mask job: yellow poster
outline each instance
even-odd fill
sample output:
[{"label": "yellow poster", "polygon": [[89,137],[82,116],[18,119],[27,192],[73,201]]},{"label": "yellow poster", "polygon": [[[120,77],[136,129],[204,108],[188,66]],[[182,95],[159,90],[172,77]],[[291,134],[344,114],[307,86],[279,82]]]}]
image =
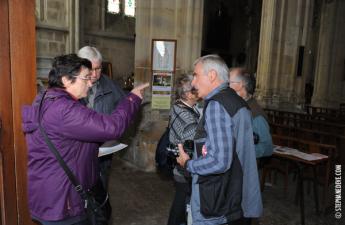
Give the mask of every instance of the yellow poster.
[{"label": "yellow poster", "polygon": [[171,102],[172,82],[173,81],[172,76],[172,72],[153,72],[152,85],[152,108],[155,109],[170,109]]}]

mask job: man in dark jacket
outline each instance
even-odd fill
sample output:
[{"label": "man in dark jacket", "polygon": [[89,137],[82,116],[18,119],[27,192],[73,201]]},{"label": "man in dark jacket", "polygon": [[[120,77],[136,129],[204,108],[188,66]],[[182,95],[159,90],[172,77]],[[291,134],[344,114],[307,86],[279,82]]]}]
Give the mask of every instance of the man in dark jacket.
[{"label": "man in dark jacket", "polygon": [[[81,101],[89,107],[100,113],[110,114],[116,107],[118,103],[125,95],[123,91],[118,84],[107,76],[101,73],[102,67],[102,56],[100,52],[95,47],[85,46],[78,51],[78,57],[85,58],[91,61],[92,65],[91,73],[92,85],[88,93],[88,96]],[[111,166],[112,154],[100,157],[99,160],[101,179],[105,188],[107,189]]]},{"label": "man in dark jacket", "polygon": [[242,67],[234,67],[229,70],[229,86],[241,97],[246,101],[248,105],[251,110],[252,118],[253,131],[257,136],[257,140],[255,144],[256,157],[259,158],[271,156],[273,151],[273,145],[268,122],[267,115],[258,103],[254,97],[255,86],[256,82],[255,77],[244,68]]}]

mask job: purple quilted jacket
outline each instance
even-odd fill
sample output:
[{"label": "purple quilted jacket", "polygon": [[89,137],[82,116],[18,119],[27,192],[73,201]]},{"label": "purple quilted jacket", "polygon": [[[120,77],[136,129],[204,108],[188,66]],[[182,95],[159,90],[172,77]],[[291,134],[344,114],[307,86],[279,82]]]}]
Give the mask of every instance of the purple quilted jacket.
[{"label": "purple quilted jacket", "polygon": [[[121,101],[111,115],[100,114],[84,106],[76,100],[71,97],[64,89],[48,89],[42,108],[42,118],[41,123],[49,137],[71,170],[85,189],[90,188],[96,181],[99,176],[98,161],[97,157],[99,144],[106,141],[119,138],[133,119],[140,106],[141,100],[139,97],[131,93]],[[38,95],[32,106],[23,106],[22,111],[22,125],[25,135],[28,148],[28,190],[30,211],[32,216],[45,220],[59,220],[75,216],[84,214],[84,204],[79,195],[74,189],[74,187],[55,157],[50,151],[41,134],[38,128],[38,108],[39,102],[42,96]]]}]

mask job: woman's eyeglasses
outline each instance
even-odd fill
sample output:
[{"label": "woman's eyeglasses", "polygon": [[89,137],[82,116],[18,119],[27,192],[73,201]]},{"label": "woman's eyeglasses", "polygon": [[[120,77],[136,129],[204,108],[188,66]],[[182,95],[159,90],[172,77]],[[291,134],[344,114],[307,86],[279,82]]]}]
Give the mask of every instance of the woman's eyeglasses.
[{"label": "woman's eyeglasses", "polygon": [[77,78],[78,78],[82,80],[88,80],[86,81],[92,80],[92,79],[91,75],[87,75],[83,77],[81,76],[73,76]]},{"label": "woman's eyeglasses", "polygon": [[194,87],[193,86],[191,90],[190,90],[192,94],[197,94],[198,92],[198,90]]},{"label": "woman's eyeglasses", "polygon": [[196,88],[192,87],[190,89],[184,90],[184,93],[191,92],[193,94],[197,94],[198,92]]}]

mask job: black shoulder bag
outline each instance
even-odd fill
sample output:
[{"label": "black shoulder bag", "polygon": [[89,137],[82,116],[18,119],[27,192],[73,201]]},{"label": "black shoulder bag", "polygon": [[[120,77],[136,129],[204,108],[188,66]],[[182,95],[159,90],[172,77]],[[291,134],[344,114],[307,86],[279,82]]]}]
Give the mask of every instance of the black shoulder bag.
[{"label": "black shoulder bag", "polygon": [[75,176],[62,158],[54,145],[48,137],[45,131],[41,125],[41,111],[42,105],[46,92],[42,96],[39,107],[38,116],[38,120],[39,128],[44,138],[44,139],[52,153],[53,153],[73,185],[75,186],[75,190],[80,194],[81,198],[85,203],[85,207],[89,220],[92,225],[107,225],[111,215],[111,207],[108,194],[102,184],[101,180],[99,178],[95,186],[88,190],[83,189],[82,185],[80,184]]},{"label": "black shoulder bag", "polygon": [[[157,145],[155,153],[155,158],[156,166],[159,172],[163,175],[167,177],[172,177],[173,175],[173,169],[176,163],[176,161],[175,157],[172,157],[172,153],[167,150],[170,146],[170,142],[169,138],[170,130],[172,127],[168,125],[166,129],[160,138]],[[179,113],[177,115],[172,122],[173,125],[175,121],[179,116]],[[170,118],[168,123],[169,125],[170,123]],[[175,130],[174,131],[176,134]]]}]

